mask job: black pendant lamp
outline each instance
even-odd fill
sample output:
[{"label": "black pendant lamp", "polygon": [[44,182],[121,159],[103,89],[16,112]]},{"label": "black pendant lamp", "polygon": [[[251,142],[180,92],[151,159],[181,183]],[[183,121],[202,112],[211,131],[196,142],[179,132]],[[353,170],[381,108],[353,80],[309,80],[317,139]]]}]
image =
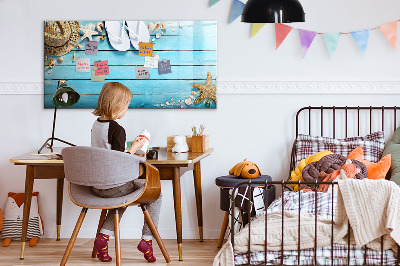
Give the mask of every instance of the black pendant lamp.
[{"label": "black pendant lamp", "polygon": [[282,23],[301,22],[305,22],[305,14],[303,8],[301,4],[298,0],[248,0],[244,7],[242,14],[241,21],[249,23]]}]

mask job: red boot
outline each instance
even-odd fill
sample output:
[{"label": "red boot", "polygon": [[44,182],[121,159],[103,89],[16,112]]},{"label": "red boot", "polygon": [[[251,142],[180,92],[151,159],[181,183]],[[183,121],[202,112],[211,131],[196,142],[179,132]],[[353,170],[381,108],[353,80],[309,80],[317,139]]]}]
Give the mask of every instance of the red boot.
[{"label": "red boot", "polygon": [[108,251],[108,246],[109,236],[104,234],[100,233],[98,237],[95,239],[94,244],[95,247],[97,251],[97,258],[101,261],[106,262],[110,262],[112,261],[112,257],[109,256]]},{"label": "red boot", "polygon": [[137,249],[143,253],[144,253],[144,258],[149,262],[155,262],[156,260],[156,259],[153,254],[152,241],[153,240],[148,240],[142,239],[140,243],[138,244]]}]

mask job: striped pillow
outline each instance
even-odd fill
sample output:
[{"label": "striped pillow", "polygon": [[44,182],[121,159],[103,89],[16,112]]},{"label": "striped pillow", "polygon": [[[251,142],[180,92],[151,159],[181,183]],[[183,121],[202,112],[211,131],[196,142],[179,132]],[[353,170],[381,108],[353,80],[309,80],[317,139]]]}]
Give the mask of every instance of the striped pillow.
[{"label": "striped pillow", "polygon": [[383,131],[378,131],[362,137],[354,137],[342,139],[335,139],[327,137],[314,136],[299,134],[296,140],[295,153],[295,160],[296,166],[303,159],[320,151],[327,150],[337,154],[340,154],[347,157],[350,152],[358,146],[361,146],[364,152],[364,159],[371,162],[378,162],[381,158],[385,143],[384,142],[384,135]]}]

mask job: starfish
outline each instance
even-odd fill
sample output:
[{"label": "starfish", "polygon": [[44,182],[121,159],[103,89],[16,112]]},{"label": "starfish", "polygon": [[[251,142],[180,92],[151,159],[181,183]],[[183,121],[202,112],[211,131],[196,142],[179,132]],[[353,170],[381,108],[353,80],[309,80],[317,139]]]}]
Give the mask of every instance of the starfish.
[{"label": "starfish", "polygon": [[98,34],[98,32],[93,30],[94,29],[94,25],[93,24],[90,24],[86,25],[86,27],[81,27],[81,30],[84,34],[81,39],[81,41],[85,39],[86,38],[88,38],[90,42],[91,40],[92,42],[92,35],[94,34]]},{"label": "starfish", "polygon": [[205,85],[201,84],[195,84],[191,85],[191,87],[196,88],[199,90],[200,90],[200,94],[195,101],[194,104],[198,104],[199,103],[205,99],[208,98],[212,100],[216,103],[217,102],[216,91],[216,86],[213,86],[212,83],[212,77],[210,73],[208,71],[207,80],[207,81]]}]

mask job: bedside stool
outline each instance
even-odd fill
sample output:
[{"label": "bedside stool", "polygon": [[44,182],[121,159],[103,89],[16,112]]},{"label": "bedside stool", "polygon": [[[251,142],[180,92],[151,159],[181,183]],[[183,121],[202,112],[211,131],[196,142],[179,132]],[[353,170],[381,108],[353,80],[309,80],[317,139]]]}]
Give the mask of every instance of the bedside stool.
[{"label": "bedside stool", "polygon": [[[215,181],[216,185],[220,187],[220,209],[225,212],[225,214],[217,247],[220,248],[224,239],[229,220],[230,210],[230,200],[229,196],[230,194],[230,190],[234,188],[237,184],[251,180],[252,181],[261,181],[265,182],[266,180],[273,181],[271,177],[267,175],[262,175],[254,179],[248,179],[237,177],[233,175],[228,175],[226,176],[221,176],[216,178]],[[268,207],[275,199],[275,186],[271,185],[268,189],[268,197],[266,206]],[[258,186],[253,186],[256,187]]]}]

